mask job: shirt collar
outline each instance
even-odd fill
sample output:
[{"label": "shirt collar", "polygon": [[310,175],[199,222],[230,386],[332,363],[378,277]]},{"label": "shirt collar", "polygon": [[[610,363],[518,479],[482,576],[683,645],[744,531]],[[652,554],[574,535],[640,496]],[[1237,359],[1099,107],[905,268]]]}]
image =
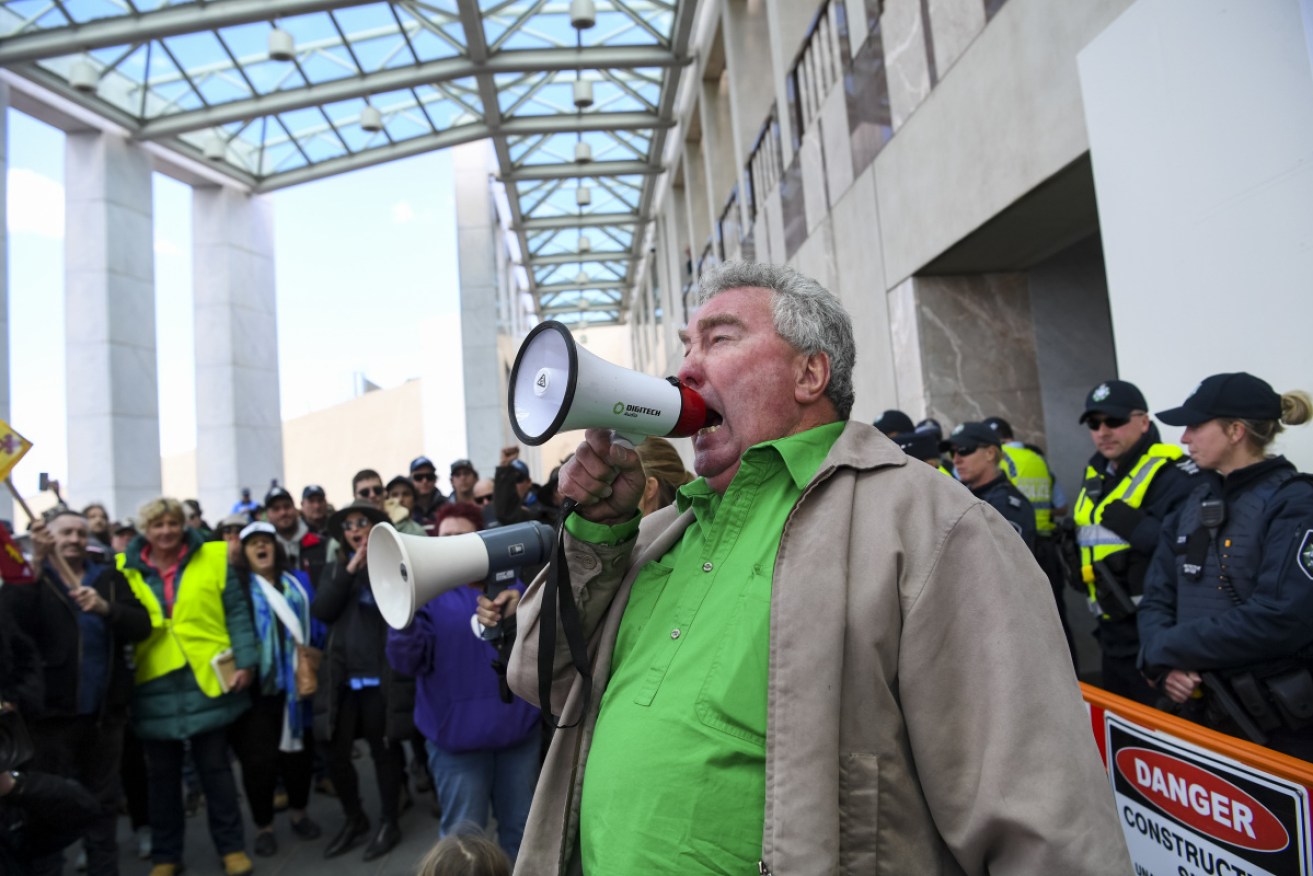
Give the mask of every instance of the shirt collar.
[{"label": "shirt collar", "polygon": [[[792,435],[760,443],[749,448],[744,454],[743,463],[750,465],[766,463],[771,456],[782,461],[797,489],[804,490],[820,468],[845,426],[844,421],[836,421]],[[700,477],[678,489],[676,496],[677,509],[683,514],[691,506],[716,501],[720,497],[708,486],[705,477]]]}]

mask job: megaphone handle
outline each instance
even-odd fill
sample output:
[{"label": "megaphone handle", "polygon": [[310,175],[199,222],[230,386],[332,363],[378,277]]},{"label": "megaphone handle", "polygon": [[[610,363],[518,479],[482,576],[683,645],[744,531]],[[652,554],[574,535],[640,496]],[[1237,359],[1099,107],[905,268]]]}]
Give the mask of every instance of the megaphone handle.
[{"label": "megaphone handle", "polygon": [[617,445],[625,448],[631,451],[636,451],[636,444],[641,442],[645,439],[645,435],[636,435],[613,430],[611,436],[611,441],[613,445]]}]

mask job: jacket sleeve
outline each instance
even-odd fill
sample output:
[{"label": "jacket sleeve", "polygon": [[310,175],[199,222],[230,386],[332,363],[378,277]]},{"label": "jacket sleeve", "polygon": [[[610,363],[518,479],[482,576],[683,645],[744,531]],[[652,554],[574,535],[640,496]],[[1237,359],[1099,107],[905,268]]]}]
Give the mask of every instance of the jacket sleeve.
[{"label": "jacket sleeve", "polygon": [[222,596],[226,624],[234,653],[235,665],[240,669],[250,669],[256,667],[259,657],[253,622],[251,605],[245,589],[238,579],[237,573],[229,567],[230,571]]},{"label": "jacket sleeve", "polygon": [[[596,545],[577,539],[566,531],[564,553],[569,568],[571,587],[581,618],[584,636],[589,645],[590,658],[596,653],[595,634],[628,570],[630,557],[636,543],[632,538],[616,546]],[[538,680],[538,655],[539,619],[543,594],[551,565],[543,569],[526,590],[516,612],[517,638],[511,656],[507,677],[511,689],[522,698],[541,708]],[[551,698],[556,709],[564,705],[575,677],[575,669],[571,660],[567,641],[558,614]]]},{"label": "jacket sleeve", "polygon": [[934,555],[909,567],[903,588],[904,620],[898,647],[898,690],[917,775],[937,829],[964,873],[994,874],[1126,874],[1132,869],[1110,788],[1074,676],[1049,586],[1040,569],[999,516],[977,504],[967,509],[948,530]]},{"label": "jacket sleeve", "polygon": [[1144,580],[1144,591],[1136,615],[1141,644],[1138,667],[1151,678],[1156,678],[1172,667],[1164,664],[1157,657],[1155,646],[1161,633],[1174,625],[1176,616],[1177,578],[1175,541],[1181,514],[1178,510],[1167,517],[1161,526],[1158,546],[1153,555]]},{"label": "jacket sleeve", "polygon": [[1289,490],[1291,497],[1278,497],[1264,529],[1261,559],[1255,575],[1255,588],[1247,600],[1225,612],[1156,630],[1146,654],[1151,663],[1189,670],[1234,668],[1289,656],[1313,643],[1313,578],[1300,563],[1300,550],[1313,527],[1313,490],[1300,486]]},{"label": "jacket sleeve", "polygon": [[334,560],[325,566],[317,583],[317,589],[311,604],[311,615],[327,624],[335,623],[345,609],[351,594],[354,577],[346,568],[347,562]]},{"label": "jacket sleeve", "polygon": [[112,567],[103,571],[93,585],[102,598],[109,604],[108,623],[116,638],[123,642],[136,642],[144,639],[151,633],[151,624],[148,612],[132,590],[123,573]]},{"label": "jacket sleeve", "polygon": [[435,635],[428,612],[420,609],[416,614],[411,625],[403,630],[389,629],[387,636],[386,651],[387,659],[394,670],[402,674],[415,677],[424,676],[433,671],[433,648]]}]

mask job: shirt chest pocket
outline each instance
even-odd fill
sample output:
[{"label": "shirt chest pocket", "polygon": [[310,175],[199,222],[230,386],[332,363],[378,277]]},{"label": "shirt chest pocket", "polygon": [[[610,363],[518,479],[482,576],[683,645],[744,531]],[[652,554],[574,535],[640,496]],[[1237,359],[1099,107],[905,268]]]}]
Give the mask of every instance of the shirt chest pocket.
[{"label": "shirt chest pocket", "polygon": [[771,584],[769,572],[758,563],[744,582],[732,609],[723,619],[723,628],[695,704],[696,717],[705,725],[752,744],[764,747],[766,727],[768,669],[770,641],[770,612]]}]

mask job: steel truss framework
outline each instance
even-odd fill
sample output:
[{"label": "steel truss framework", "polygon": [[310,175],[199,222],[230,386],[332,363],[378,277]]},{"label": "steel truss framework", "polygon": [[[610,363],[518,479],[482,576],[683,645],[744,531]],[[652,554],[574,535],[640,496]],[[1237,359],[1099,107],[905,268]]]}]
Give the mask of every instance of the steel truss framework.
[{"label": "steel truss framework", "polygon": [[[0,65],[114,122],[136,137],[211,166],[252,192],[265,192],[487,137],[493,142],[526,281],[542,315],[584,325],[624,322],[661,162],[681,72],[688,64],[694,0],[596,0],[596,26],[575,31],[566,0],[30,0],[0,1]],[[276,28],[291,35],[295,50],[287,61],[270,58],[269,35]],[[575,80],[591,84],[592,105],[575,106]]]}]

